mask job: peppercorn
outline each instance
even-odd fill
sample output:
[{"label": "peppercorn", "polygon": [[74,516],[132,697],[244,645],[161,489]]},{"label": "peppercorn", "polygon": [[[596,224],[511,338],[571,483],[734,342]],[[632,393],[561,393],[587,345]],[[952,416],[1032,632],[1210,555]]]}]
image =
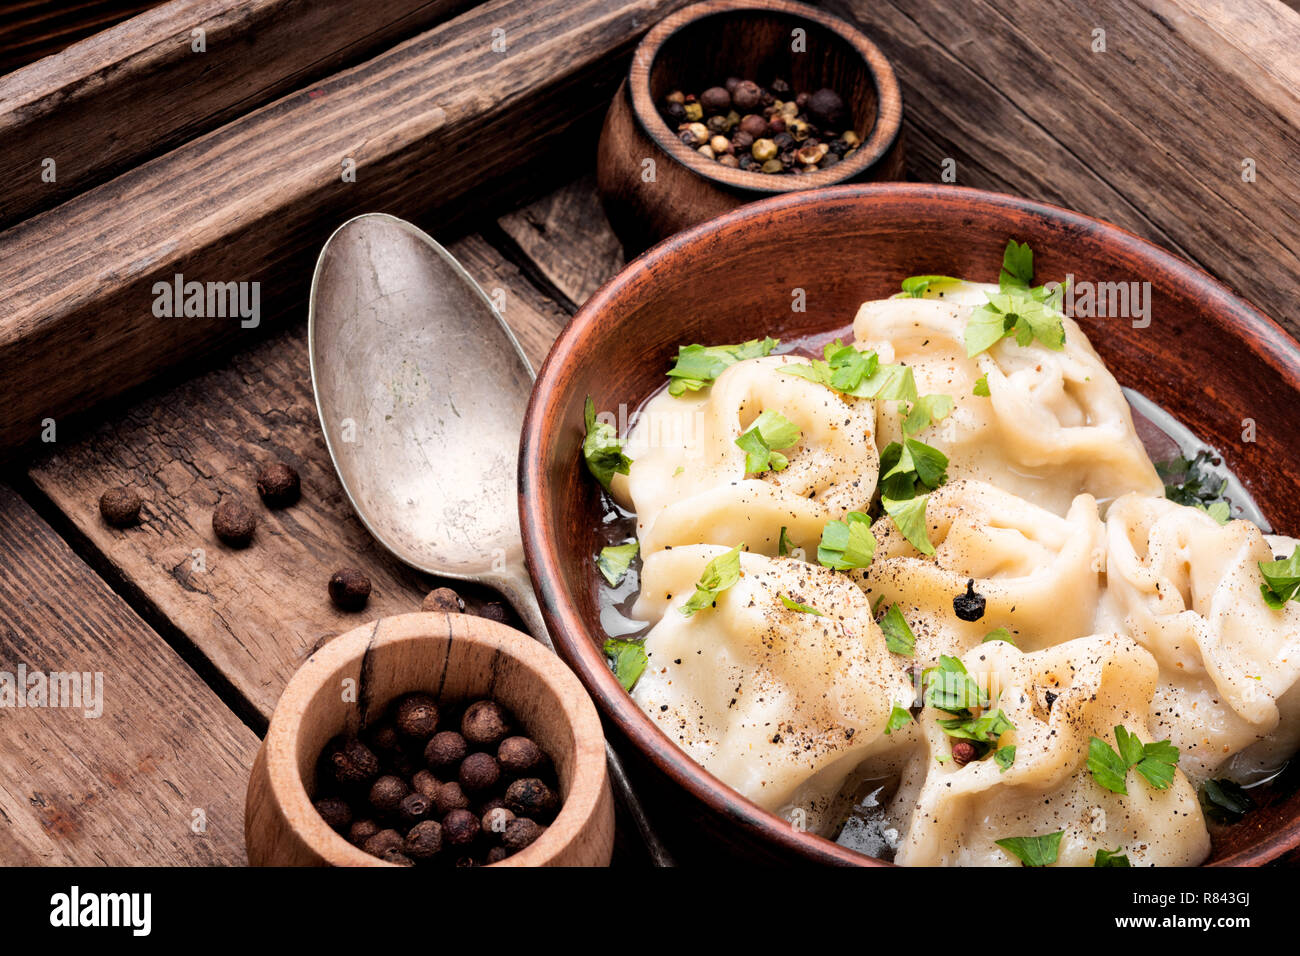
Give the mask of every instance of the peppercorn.
[{"label": "peppercorn", "polygon": [[508,735],[511,728],[510,716],[499,704],[491,700],[481,700],[472,704],[466,709],[461,722],[461,732],[466,741],[479,746],[495,746]]},{"label": "peppercorn", "polygon": [[842,133],[840,138],[851,148],[861,144],[861,139],[852,129]]},{"label": "peppercorn", "polygon": [[508,825],[517,818],[510,810],[503,806],[493,808],[484,812],[481,819],[481,829],[483,833],[498,839],[506,830]]},{"label": "peppercorn", "polygon": [[795,138],[788,132],[780,132],[772,137],[772,141],[779,151],[783,151],[792,148],[795,144]]},{"label": "peppercorn", "polygon": [[467,846],[475,841],[480,831],[480,821],[474,814],[467,809],[455,809],[446,814],[442,822],[444,836],[448,844],[452,846]]},{"label": "peppercorn", "polygon": [[214,510],[212,518],[212,527],[218,538],[230,546],[238,548],[246,547],[250,542],[254,534],[256,526],[256,515],[234,496],[224,497]]},{"label": "peppercorn", "polygon": [[981,595],[975,592],[973,586],[973,579],[968,579],[966,594],[955,596],[953,602],[954,613],[961,621],[974,622],[979,620],[984,616],[986,605],[986,599]]},{"label": "peppercorn", "polygon": [[731,94],[732,103],[736,109],[742,112],[751,112],[760,106],[762,99],[762,91],[755,82],[747,80],[742,80],[735,87]]},{"label": "peppercorn", "polygon": [[795,103],[799,110],[804,110],[807,106],[811,95],[806,92],[799,92],[795,98]]},{"label": "peppercorn", "polygon": [[791,88],[788,82],[778,77],[773,79],[770,88],[771,92],[776,96],[780,97],[784,97],[792,92]]},{"label": "peppercorn", "polygon": [[700,103],[705,111],[712,113],[724,113],[730,110],[732,105],[732,96],[725,87],[714,86],[707,89],[700,95]]},{"label": "peppercorn", "polygon": [[373,856],[382,857],[386,851],[391,850],[401,851],[404,846],[404,839],[398,831],[392,828],[380,830],[370,837],[362,844],[362,849]]},{"label": "peppercorn", "polygon": [[515,736],[506,738],[498,747],[497,758],[502,770],[513,776],[522,776],[532,771],[543,763],[544,756],[540,748],[529,737]]},{"label": "peppercorn", "polygon": [[316,800],[314,806],[320,815],[331,828],[340,833],[352,824],[352,810],[347,801],[337,797],[326,797]]},{"label": "peppercorn", "polygon": [[445,587],[441,587],[433,590],[426,596],[422,604],[422,612],[462,613],[465,609],[465,604],[455,590]]},{"label": "peppercorn", "polygon": [[722,133],[726,131],[728,127],[727,118],[721,115],[715,115],[708,118],[705,124],[707,129],[712,133]]},{"label": "peppercorn", "polygon": [[504,848],[513,852],[521,850],[533,843],[545,832],[546,828],[531,819],[523,818],[517,818],[509,823],[501,837],[501,841]]},{"label": "peppercorn", "polygon": [[388,863],[400,866],[415,866],[414,860],[413,860],[398,849],[388,849],[382,854],[381,859]]},{"label": "peppercorn", "polygon": [[774,159],[778,151],[776,143],[771,139],[765,138],[761,138],[754,141],[751,151],[754,159],[763,162]]},{"label": "peppercorn", "polygon": [[511,853],[502,847],[497,846],[490,848],[486,856],[486,864],[491,865],[500,862],[507,858]]},{"label": "peppercorn", "polygon": [[256,483],[258,491],[268,508],[280,508],[289,506],[299,500],[301,489],[299,473],[291,466],[283,462],[275,462],[262,468],[257,474]]},{"label": "peppercorn", "polygon": [[432,800],[423,793],[412,792],[404,796],[398,806],[398,814],[406,825],[412,826],[426,818],[432,809]]},{"label": "peppercorn", "polygon": [[767,128],[767,135],[774,136],[786,131],[787,124],[784,118],[780,116],[775,116],[768,121]]},{"label": "peppercorn", "polygon": [[702,106],[698,103],[687,103],[684,107],[685,115],[687,120],[693,123],[698,123],[703,117],[704,112]]},{"label": "peppercorn", "polygon": [[99,500],[99,509],[104,520],[111,526],[118,528],[130,527],[138,522],[142,503],[140,495],[131,488],[111,488],[104,492]]},{"label": "peppercorn", "polygon": [[720,135],[716,135],[709,140],[709,145],[716,157],[725,154],[731,150],[731,142],[724,136]]},{"label": "peppercorn", "polygon": [[504,624],[508,622],[509,613],[504,605],[500,602],[490,602],[483,605],[478,612],[478,616],[495,622]]},{"label": "peppercorn", "polygon": [[345,611],[357,611],[365,606],[371,593],[371,583],[364,573],[354,568],[344,568],[335,572],[329,581],[328,590],[331,598],[336,606]]},{"label": "peppercorn", "polygon": [[697,151],[706,158],[711,160],[716,158],[716,155],[710,145],[706,143],[706,144],[699,147]]},{"label": "peppercorn", "polygon": [[686,100],[683,92],[679,90],[670,92],[666,95],[665,100],[670,103],[684,104]]},{"label": "peppercorn", "polygon": [[729,153],[717,158],[718,163],[729,168],[738,168],[740,164],[736,157]]},{"label": "peppercorn", "polygon": [[330,767],[335,780],[342,785],[357,785],[366,783],[376,776],[380,770],[378,758],[368,747],[355,738],[335,737],[326,748],[326,762]]},{"label": "peppercorn", "polygon": [[806,165],[811,165],[815,166],[825,155],[828,149],[823,143],[811,146],[805,145],[796,151],[796,157],[798,161]]},{"label": "peppercorn", "polygon": [[769,159],[761,165],[762,172],[770,174],[780,173],[784,171],[785,165],[778,159]]},{"label": "peppercorn", "polygon": [[742,170],[749,170],[755,164],[755,160],[750,153],[747,152],[740,155],[738,159],[738,167]]},{"label": "peppercorn", "polygon": [[971,741],[965,740],[954,740],[951,745],[951,752],[954,763],[958,766],[963,766],[977,757],[977,749]]},{"label": "peppercorn", "polygon": [[400,742],[396,729],[391,723],[387,721],[370,726],[366,731],[367,740],[372,749],[379,753],[389,755],[399,750]]},{"label": "peppercorn", "polygon": [[360,847],[371,837],[380,832],[381,828],[377,822],[371,819],[362,819],[353,822],[348,832],[348,841]]},{"label": "peppercorn", "polygon": [[470,805],[470,801],[458,782],[452,781],[441,784],[432,796],[435,813],[444,816],[454,810],[467,809]]},{"label": "peppercorn", "polygon": [[505,806],[518,816],[526,816],[532,818],[546,818],[553,814],[558,805],[558,796],[539,778],[523,778],[512,782],[505,792]]},{"label": "peppercorn", "polygon": [[731,76],[725,80],[723,85],[729,94],[733,94],[736,88],[742,81],[741,77]]},{"label": "peppercorn", "polygon": [[802,120],[798,119],[794,119],[789,122],[787,127],[790,135],[795,142],[802,142],[808,138],[811,134],[811,128],[809,124]]},{"label": "peppercorn", "polygon": [[754,144],[754,138],[750,133],[740,130],[735,133],[731,140],[732,149],[736,152],[743,152],[749,149]]},{"label": "peppercorn", "polygon": [[458,765],[468,752],[468,746],[464,737],[454,731],[442,731],[434,735],[427,744],[424,753],[425,759],[431,770],[445,770]]},{"label": "peppercorn", "polygon": [[837,127],[844,120],[845,108],[842,98],[834,91],[828,88],[816,90],[807,100],[807,110],[814,121],[824,126]]},{"label": "peppercorn", "polygon": [[822,168],[831,166],[840,162],[840,156],[832,152],[828,152],[823,158],[821,162]]},{"label": "peppercorn", "polygon": [[739,127],[739,131],[748,135],[751,144],[753,140],[766,135],[768,128],[768,123],[763,117],[756,114],[747,114],[740,122]]},{"label": "peppercorn", "polygon": [[443,841],[443,832],[441,824],[434,820],[425,820],[415,825],[406,835],[403,850],[407,856],[417,860],[429,860],[438,854],[442,847]]},{"label": "peppercorn", "polygon": [[495,758],[486,753],[478,752],[468,756],[461,763],[458,776],[459,782],[464,790],[471,793],[479,793],[489,790],[497,784],[500,778],[500,768]]},{"label": "peppercorn", "polygon": [[393,775],[384,775],[375,780],[370,789],[368,797],[371,806],[380,814],[386,814],[395,812],[403,799],[409,792],[409,787],[400,777]]},{"label": "peppercorn", "polygon": [[668,102],[664,109],[664,113],[667,121],[671,124],[679,124],[686,121],[686,110],[684,104],[673,102]]},{"label": "peppercorn", "polygon": [[398,732],[406,737],[423,741],[430,737],[435,731],[439,717],[439,712],[436,699],[427,693],[414,692],[403,696],[397,703],[395,709],[395,722]]}]

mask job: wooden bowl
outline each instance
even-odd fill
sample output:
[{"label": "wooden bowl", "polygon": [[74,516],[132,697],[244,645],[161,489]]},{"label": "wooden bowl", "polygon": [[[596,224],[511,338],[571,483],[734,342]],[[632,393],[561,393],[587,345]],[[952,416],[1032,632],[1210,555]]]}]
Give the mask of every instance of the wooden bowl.
[{"label": "wooden bowl", "polygon": [[413,613],[371,622],[335,638],[311,656],[291,679],[279,701],[254,764],[246,799],[245,838],[251,865],[342,866],[392,866],[354,846],[328,826],[312,806],[316,761],[328,741],[341,732],[362,730],[368,717],[382,714],[394,698],[416,689],[436,693],[441,700],[456,702],[490,696],[509,708],[534,740],[553,759],[564,804],[555,820],[535,843],[494,866],[605,866],[611,858],[614,834],[613,803],[607,775],[603,733],[595,707],[566,665],[527,635],[486,619],[457,614]]},{"label": "wooden bowl", "polygon": [[[893,68],[878,48],[855,27],[816,8],[786,0],[708,0],[674,12],[651,29],[640,42],[627,75],[608,111],[598,148],[597,179],[607,215],[630,257],[662,238],[759,198],[853,181],[899,179],[902,174],[902,96]],[[809,175],[768,175],[727,168],[684,145],[657,109],[673,88],[699,93],[732,75],[766,84],[777,76],[788,80],[796,91],[835,90],[843,97],[863,142],[851,158]],[[792,30],[805,30],[806,52],[792,52]],[[647,182],[645,160],[654,159],[654,180]]]},{"label": "wooden bowl", "polygon": [[[1135,329],[1129,320],[1079,320],[1120,383],[1142,391],[1222,452],[1278,530],[1300,532],[1299,453],[1293,440],[1300,431],[1300,347],[1273,322],[1198,269],[1119,228],[1048,205],[965,188],[892,184],[843,186],[782,196],[749,205],[666,241],[629,265],[594,295],[560,334],[538,376],[525,421],[521,451],[521,524],[530,569],[555,641],[615,728],[669,780],[688,794],[700,824],[740,849],[757,842],[771,852],[822,862],[869,863],[868,859],[815,835],[800,833],[725,787],[677,748],[626,694],[605,663],[597,595],[603,583],[592,562],[601,545],[599,487],[585,472],[581,457],[584,399],[591,394],[598,409],[635,408],[661,385],[680,344],[725,344],[772,334],[786,341],[806,336],[819,343],[846,332],[861,301],[892,295],[906,275],[934,273],[996,281],[1008,237],[1031,244],[1039,276],[1151,283],[1151,325]],[[1300,794],[1285,793],[1218,838],[1212,861],[1258,865],[1300,845]],[[1257,441],[1242,443],[1242,419],[1258,417]],[[791,289],[806,290],[807,312],[790,311]]]}]

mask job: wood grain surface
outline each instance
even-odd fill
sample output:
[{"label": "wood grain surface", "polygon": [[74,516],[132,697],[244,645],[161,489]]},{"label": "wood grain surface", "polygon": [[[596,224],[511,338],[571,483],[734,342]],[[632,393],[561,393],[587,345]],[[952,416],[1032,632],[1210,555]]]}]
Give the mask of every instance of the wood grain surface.
[{"label": "wood grain surface", "polygon": [[242,787],[258,745],[257,739],[186,664],[9,488],[0,484],[0,669],[12,676],[22,664],[29,672],[102,673],[102,716],[86,717],[86,699],[81,708],[0,708],[0,865],[72,864],[133,866],[147,864],[238,865],[243,864]]},{"label": "wood grain surface", "polygon": [[42,58],[55,53],[80,40],[158,4],[158,0],[23,0],[7,3],[0,11],[0,76]]},{"label": "wood grain surface", "polygon": [[[36,488],[63,514],[112,578],[143,600],[149,618],[172,628],[221,674],[264,722],[269,716],[289,676],[316,647],[362,620],[418,610],[425,594],[437,583],[396,561],[374,541],[356,517],[337,480],[322,438],[310,384],[303,322],[240,354],[223,366],[135,406],[80,440],[58,444],[29,471]],[[467,237],[449,248],[490,295],[503,289],[506,318],[536,367],[567,316],[539,294],[516,268],[479,237]],[[259,514],[255,542],[245,550],[232,550],[216,540],[211,527],[212,510],[222,495],[237,495]],[[259,464],[283,459],[299,470],[304,488],[300,503],[274,512],[261,506],[253,481]],[[124,532],[109,528],[99,516],[96,502],[106,488],[130,484],[146,500],[142,525]],[[325,585],[334,571],[345,566],[363,569],[374,589],[365,611],[342,613],[329,600]],[[493,595],[454,583],[476,606]]]},{"label": "wood grain surface", "polygon": [[[264,322],[300,309],[314,258],[332,228],[356,211],[387,211],[407,218],[444,217],[455,200],[494,181],[527,184],[518,169],[567,139],[589,114],[602,112],[619,78],[621,59],[650,20],[679,4],[677,0],[545,0],[529,5],[493,0],[362,65],[262,108],[0,234],[0,366],[5,367],[8,413],[0,423],[0,449],[37,438],[43,421],[86,409],[188,358],[249,336],[237,318],[156,319],[154,284],[181,274],[197,282],[258,282]],[[356,161],[355,183],[342,180],[342,162]],[[494,50],[494,30],[506,45]],[[54,372],[76,367],[75,377]]]},{"label": "wood grain surface", "polygon": [[[11,225],[286,93],[360,61],[451,16],[474,0],[366,0],[364,29],[358,29],[356,4],[349,0],[173,0],[104,30],[12,75],[0,77],[0,176],[10,186],[0,194],[0,226]],[[30,30],[55,31],[90,14],[90,6],[118,8],[147,5],[118,3],[60,8],[52,3]],[[42,161],[53,157],[57,176],[53,183],[42,178]],[[202,50],[196,50],[195,30],[202,30]],[[128,9],[116,19],[138,11]],[[8,35],[0,21],[0,36]]]},{"label": "wood grain surface", "polygon": [[[970,0],[957,18],[943,0],[826,0],[822,6],[858,23],[894,61],[904,88],[912,177],[938,183],[944,159],[956,160],[956,183],[1046,200],[1123,226],[1201,265],[1297,335],[1300,331],[1295,293],[1300,277],[1300,127],[1300,14],[1272,0],[1144,0],[1099,4],[1090,0]],[[1093,30],[1105,30],[1106,52],[1092,52]],[[1255,182],[1244,182],[1242,162],[1254,159]]]}]

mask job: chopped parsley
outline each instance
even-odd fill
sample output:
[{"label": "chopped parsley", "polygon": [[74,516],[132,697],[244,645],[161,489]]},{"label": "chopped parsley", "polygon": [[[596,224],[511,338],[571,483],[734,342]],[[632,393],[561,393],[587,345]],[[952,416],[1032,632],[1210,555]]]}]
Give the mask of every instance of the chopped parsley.
[{"label": "chopped parsley", "polygon": [[902,291],[908,296],[915,298],[922,298],[927,291],[931,291],[932,286],[960,283],[964,280],[953,277],[938,275],[919,275],[905,278],[901,284]]},{"label": "chopped parsley", "polygon": [[1004,627],[1000,627],[988,633],[983,639],[981,643],[986,643],[996,641],[1003,641],[1016,646],[1014,639],[1008,629]]},{"label": "chopped parsley", "polygon": [[884,732],[886,735],[890,735],[895,731],[900,729],[910,723],[913,719],[909,710],[899,705],[895,704],[892,709]]},{"label": "chopped parsley", "polygon": [[1300,545],[1298,545],[1289,558],[1267,562],[1257,562],[1264,579],[1261,589],[1262,596],[1268,606],[1276,610],[1282,609],[1288,601],[1300,600]]},{"label": "chopped parsley", "polygon": [[769,337],[759,340],[750,340],[737,345],[705,346],[697,344],[679,347],[675,366],[667,374],[670,379],[669,394],[678,398],[688,391],[698,391],[710,385],[726,369],[740,361],[767,356],[776,348],[780,341]]},{"label": "chopped parsley", "polygon": [[1215,520],[1218,524],[1223,525],[1227,524],[1231,518],[1231,512],[1230,505],[1225,501],[1216,501],[1207,506],[1199,503],[1194,506],[1203,511]]},{"label": "chopped parsley", "polygon": [[1132,867],[1130,862],[1122,847],[1118,847],[1114,852],[1103,849],[1097,849],[1094,861],[1094,867]]},{"label": "chopped parsley", "polygon": [[972,395],[983,397],[990,397],[991,394],[987,378],[987,373],[979,377],[974,384],[972,391]]},{"label": "chopped parsley", "polygon": [[1204,507],[1206,511],[1214,503],[1223,501],[1223,496],[1226,486],[1226,478],[1212,471],[1221,462],[1210,451],[1202,449],[1190,460],[1181,455],[1167,461],[1155,464],[1156,471],[1165,485],[1165,497],[1181,505]]},{"label": "chopped parsley", "polygon": [[918,397],[912,404],[908,414],[901,427],[905,435],[913,435],[947,416],[951,411],[954,405],[952,397],[945,394],[929,394]]},{"label": "chopped parsley", "polygon": [[918,398],[913,371],[908,365],[881,365],[875,352],[864,352],[837,339],[823,348],[824,359],[815,359],[806,365],[785,365],[780,370],[825,386],[847,395],[860,398],[914,401]]},{"label": "chopped parsley", "polygon": [[604,653],[611,659],[613,672],[626,691],[631,691],[646,668],[648,659],[642,642],[617,639],[608,639],[603,646]]},{"label": "chopped parsley", "polygon": [[1114,728],[1118,751],[1098,737],[1091,737],[1087,767],[1099,785],[1115,793],[1127,795],[1126,777],[1129,769],[1133,768],[1156,790],[1166,790],[1172,784],[1180,753],[1169,740],[1145,744],[1120,724]]},{"label": "chopped parsley", "polygon": [[824,527],[817,554],[818,563],[834,570],[848,570],[868,567],[872,560],[877,542],[871,531],[871,520],[867,515],[859,512],[848,512],[843,521],[830,521]]},{"label": "chopped parsley", "polygon": [[882,496],[882,505],[900,532],[917,550],[927,555],[933,555],[935,551],[926,531],[926,510],[928,495],[920,496],[900,501]]},{"label": "chopped parsley", "polygon": [[822,612],[810,606],[795,601],[784,594],[779,595],[782,604],[787,608],[797,612],[809,614],[817,616],[824,616]]},{"label": "chopped parsley", "polygon": [[781,526],[778,545],[778,556],[788,556],[794,549],[793,541],[789,538],[786,526]]},{"label": "chopped parsley", "polygon": [[949,395],[932,394],[915,398],[902,424],[903,442],[890,442],[881,453],[880,470],[880,487],[882,507],[906,539],[923,554],[934,555],[934,547],[928,536],[926,524],[927,494],[947,481],[948,457],[939,450],[910,436],[942,419],[953,409],[953,400]]},{"label": "chopped parsley", "polygon": [[688,617],[707,607],[712,606],[721,592],[731,587],[740,579],[740,555],[744,545],[742,544],[711,560],[707,563],[697,584],[695,592],[681,609],[682,613]]},{"label": "chopped parsley", "polygon": [[1007,731],[1015,729],[1015,725],[1006,716],[1002,709],[984,713],[979,718],[964,718],[960,717],[938,721],[940,726],[948,736],[972,741],[978,744],[990,745],[995,744],[1000,736]]},{"label": "chopped parsley", "polygon": [[1200,787],[1199,801],[1207,816],[1219,823],[1233,823],[1238,821],[1248,812],[1254,808],[1254,804],[1247,792],[1236,783],[1225,779],[1209,779]]},{"label": "chopped parsley", "polygon": [[608,546],[602,549],[597,560],[597,566],[611,587],[617,587],[622,581],[629,569],[632,561],[638,552],[638,544],[636,540],[622,545]]},{"label": "chopped parsley", "polygon": [[885,637],[888,650],[892,653],[910,657],[914,655],[915,636],[901,612],[898,605],[894,604],[889,609],[879,623],[881,629]]},{"label": "chopped parsley", "polygon": [[1019,859],[1025,866],[1034,867],[1048,866],[1057,862],[1063,830],[1039,836],[1014,837],[997,840],[996,844]]},{"label": "chopped parsley", "polygon": [[801,437],[800,429],[791,421],[775,410],[765,409],[750,428],[734,441],[746,454],[746,473],[757,475],[769,470],[781,472],[788,466],[788,459],[777,450],[786,449],[798,443]]},{"label": "chopped parsley", "polygon": [[597,421],[593,399],[588,395],[585,405],[585,417],[586,434],[582,449],[587,468],[607,491],[615,474],[628,474],[632,460],[622,453],[622,444],[613,425]]},{"label": "chopped parsley", "polygon": [[998,749],[994,754],[995,761],[999,768],[1000,772],[1004,772],[1013,765],[1016,757],[1016,745],[1008,745]]},{"label": "chopped parsley", "polygon": [[924,704],[965,719],[971,718],[970,708],[984,708],[990,701],[979,686],[969,675],[964,665],[959,659],[941,654],[938,665],[925,669],[922,673],[924,688]]},{"label": "chopped parsley", "polygon": [[1022,348],[1037,340],[1050,349],[1059,350],[1064,348],[1065,332],[1057,294],[1048,292],[1044,286],[1031,287],[1034,271],[1032,251],[1028,245],[1009,240],[1005,250],[1002,268],[1000,272],[998,293],[986,293],[988,302],[973,311],[965,330],[964,338],[968,357],[972,357],[988,349],[1006,336],[1013,336]]}]

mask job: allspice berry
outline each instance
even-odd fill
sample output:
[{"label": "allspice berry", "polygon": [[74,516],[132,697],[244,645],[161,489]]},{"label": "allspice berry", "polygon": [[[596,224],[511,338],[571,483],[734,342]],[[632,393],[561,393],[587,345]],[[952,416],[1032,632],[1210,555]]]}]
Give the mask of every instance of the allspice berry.
[{"label": "allspice berry", "polygon": [[403,852],[408,856],[416,860],[428,860],[438,854],[442,847],[443,841],[442,825],[438,821],[426,820],[415,825],[406,835]]},{"label": "allspice berry", "polygon": [[371,837],[380,832],[381,828],[375,820],[366,818],[353,822],[348,833],[348,840],[355,845],[362,846]]},{"label": "allspice berry", "polygon": [[499,839],[506,830],[509,824],[517,818],[512,812],[503,806],[490,809],[483,813],[481,820],[481,826],[482,832]]},{"label": "allspice berry", "polygon": [[432,796],[435,811],[438,815],[445,816],[454,810],[467,809],[470,805],[470,801],[458,782],[451,781],[441,785]]},{"label": "allspice berry", "polygon": [[489,790],[497,784],[500,778],[500,769],[495,758],[486,753],[478,752],[466,757],[460,765],[458,778],[463,790],[472,793],[479,793]]},{"label": "allspice berry", "polygon": [[480,821],[474,814],[467,809],[454,809],[443,818],[442,825],[445,839],[451,846],[466,846],[472,843],[480,833]]},{"label": "allspice berry", "polygon": [[481,607],[478,613],[478,616],[495,622],[504,624],[508,622],[509,614],[504,604],[500,602],[489,602]]},{"label": "allspice berry", "polygon": [[99,501],[99,507],[102,518],[112,527],[121,528],[129,527],[138,523],[142,502],[140,495],[131,488],[113,488],[104,492]]},{"label": "allspice berry", "polygon": [[518,816],[546,819],[555,812],[559,802],[557,794],[538,778],[523,778],[513,782],[506,790],[505,799],[506,807]]},{"label": "allspice berry", "polygon": [[964,766],[977,756],[977,751],[973,743],[968,740],[954,740],[951,745],[951,752],[954,763],[958,766]]},{"label": "allspice berry", "polygon": [[845,109],[843,100],[834,90],[823,88],[811,94],[807,102],[807,110],[814,121],[823,128],[836,129],[840,128],[845,117]]},{"label": "allspice berry", "polygon": [[421,741],[429,738],[435,731],[439,717],[439,712],[436,699],[431,695],[424,693],[412,693],[404,696],[397,703],[395,709],[395,722],[398,732],[408,738]]},{"label": "allspice berry", "polygon": [[732,104],[740,113],[749,113],[758,108],[762,100],[762,92],[758,85],[752,81],[743,80],[734,87],[731,94]]},{"label": "allspice berry", "polygon": [[704,110],[711,113],[724,113],[730,110],[732,103],[732,96],[725,87],[712,87],[705,90],[700,96],[700,102]]},{"label": "allspice berry", "polygon": [[396,812],[404,797],[410,792],[408,786],[400,777],[393,775],[386,775],[378,778],[371,786],[368,797],[371,806],[380,814],[390,814]]},{"label": "allspice berry", "polygon": [[252,540],[256,527],[256,515],[238,499],[232,496],[227,496],[222,499],[214,510],[212,518],[212,526],[215,534],[220,540],[233,547],[239,548],[246,547]]},{"label": "allspice berry", "polygon": [[336,737],[327,747],[325,761],[337,782],[345,786],[363,784],[374,778],[379,772],[379,761],[373,752],[364,744],[355,738]]},{"label": "allspice berry", "polygon": [[500,862],[507,858],[511,854],[501,846],[496,846],[489,849],[486,858],[486,864],[491,865]]},{"label": "allspice berry", "polygon": [[442,784],[432,773],[427,770],[420,770],[414,774],[411,781],[413,790],[427,797],[432,798],[435,790]]},{"label": "allspice berry", "polygon": [[480,746],[495,746],[509,734],[511,727],[510,716],[496,701],[482,700],[470,705],[462,716],[461,733],[468,742]]},{"label": "allspice berry", "polygon": [[349,828],[353,816],[351,806],[343,799],[336,797],[327,797],[316,800],[314,806],[320,815],[331,828],[340,833]]},{"label": "allspice berry", "polygon": [[386,851],[391,850],[402,851],[404,844],[404,840],[401,834],[395,829],[385,829],[379,831],[367,839],[362,845],[362,849],[373,856],[382,857]]},{"label": "allspice berry", "polygon": [[398,751],[401,744],[397,731],[393,724],[386,721],[368,728],[366,734],[370,746],[376,751],[388,754]]},{"label": "allspice berry", "polygon": [[403,797],[398,807],[398,816],[409,826],[413,826],[428,817],[432,809],[432,800],[427,796],[418,792],[412,792]]},{"label": "allspice berry", "polygon": [[426,612],[461,613],[465,611],[465,604],[455,590],[447,587],[441,587],[433,590],[426,596],[422,604],[422,610]]},{"label": "allspice berry", "polygon": [[335,572],[328,583],[328,590],[331,598],[336,606],[345,611],[356,611],[365,607],[371,592],[371,582],[360,570],[353,568],[344,568]]},{"label": "allspice berry", "polygon": [[431,770],[446,770],[457,766],[465,757],[468,752],[467,742],[461,734],[454,731],[444,731],[435,734],[429,741],[424,752],[425,759]]},{"label": "allspice berry", "polygon": [[502,770],[512,776],[524,776],[542,764],[545,758],[541,750],[530,738],[519,736],[505,738],[498,747],[497,758]]},{"label": "allspice berry", "polygon": [[515,819],[508,824],[501,838],[502,846],[513,853],[521,850],[535,842],[545,831],[545,827],[530,819],[520,817]]},{"label": "allspice berry", "polygon": [[415,864],[412,859],[399,850],[390,848],[384,851],[381,858],[388,863],[400,866],[414,866]]},{"label": "allspice berry", "polygon": [[285,462],[275,462],[260,469],[256,478],[257,490],[268,508],[282,508],[293,504],[299,499],[301,490],[299,473]]}]

